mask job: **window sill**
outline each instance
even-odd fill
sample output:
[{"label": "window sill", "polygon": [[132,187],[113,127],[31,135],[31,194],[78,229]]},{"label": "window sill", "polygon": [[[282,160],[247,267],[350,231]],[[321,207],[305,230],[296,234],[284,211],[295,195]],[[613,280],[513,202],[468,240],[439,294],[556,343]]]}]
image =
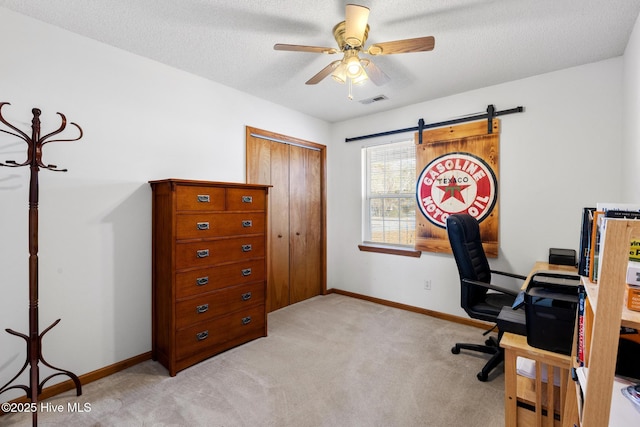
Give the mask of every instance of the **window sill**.
[{"label": "window sill", "polygon": [[411,248],[393,246],[379,245],[367,243],[362,244],[358,245],[360,251],[380,253],[420,258],[422,252]]}]

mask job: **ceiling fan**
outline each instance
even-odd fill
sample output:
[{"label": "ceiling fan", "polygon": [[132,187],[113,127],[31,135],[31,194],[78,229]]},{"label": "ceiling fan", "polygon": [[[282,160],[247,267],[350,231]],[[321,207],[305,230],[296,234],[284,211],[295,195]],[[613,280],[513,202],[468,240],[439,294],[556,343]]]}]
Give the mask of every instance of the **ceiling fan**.
[{"label": "ceiling fan", "polygon": [[388,82],[390,78],[368,58],[360,58],[359,54],[365,54],[373,56],[404,53],[430,51],[434,49],[435,39],[431,36],[371,44],[368,48],[364,47],[369,31],[368,19],[370,10],[366,7],[353,4],[346,4],[345,20],[334,26],[333,33],[339,48],[322,47],[286,44],[274,44],[274,50],[331,54],[342,53],[344,58],[332,62],[307,81],[307,85],[317,84],[330,74],[338,83],[349,83],[349,98],[353,100],[351,84],[360,84],[370,78],[378,87]]}]

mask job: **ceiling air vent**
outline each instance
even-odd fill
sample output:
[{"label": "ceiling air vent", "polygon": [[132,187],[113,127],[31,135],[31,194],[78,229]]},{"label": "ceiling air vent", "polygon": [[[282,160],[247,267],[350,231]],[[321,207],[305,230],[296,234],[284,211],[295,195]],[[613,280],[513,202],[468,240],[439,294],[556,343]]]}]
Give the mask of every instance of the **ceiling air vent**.
[{"label": "ceiling air vent", "polygon": [[370,98],[358,101],[363,104],[370,104],[372,103],[381,101],[386,100],[389,98],[384,95],[378,95],[371,98]]}]

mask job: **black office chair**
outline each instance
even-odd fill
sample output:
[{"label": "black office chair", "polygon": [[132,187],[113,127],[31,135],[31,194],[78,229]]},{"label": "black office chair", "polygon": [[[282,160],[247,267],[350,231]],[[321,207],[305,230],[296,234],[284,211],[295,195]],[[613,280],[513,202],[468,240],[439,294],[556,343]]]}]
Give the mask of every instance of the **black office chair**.
[{"label": "black office chair", "polygon": [[[452,214],[447,219],[446,223],[449,240],[459,273],[461,289],[461,305],[471,318],[496,323],[501,310],[506,306],[511,309],[518,292],[491,284],[492,274],[500,275],[525,280],[526,276],[491,270],[482,245],[478,220],[467,214]],[[479,381],[487,381],[489,373],[504,360],[504,354],[498,343],[504,331],[499,330],[497,341],[493,336],[485,341],[485,345],[458,343],[451,349],[452,353],[459,354],[461,349],[471,350],[493,355],[477,375]],[[495,326],[484,333],[486,335],[496,328]]]}]

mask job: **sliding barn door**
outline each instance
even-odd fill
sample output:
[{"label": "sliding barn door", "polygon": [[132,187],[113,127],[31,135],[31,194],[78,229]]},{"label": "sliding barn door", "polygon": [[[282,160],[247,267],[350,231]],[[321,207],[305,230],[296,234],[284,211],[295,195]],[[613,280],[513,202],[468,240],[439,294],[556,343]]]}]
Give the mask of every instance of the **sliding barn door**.
[{"label": "sliding barn door", "polygon": [[419,203],[416,209],[416,241],[415,248],[422,251],[452,253],[446,230],[446,219],[450,214],[461,213],[468,213],[479,221],[483,247],[487,257],[497,257],[499,249],[498,236],[499,212],[498,197],[500,123],[499,119],[492,119],[492,132],[488,133],[486,120],[426,130],[422,132],[422,144],[416,132],[417,196]]}]

